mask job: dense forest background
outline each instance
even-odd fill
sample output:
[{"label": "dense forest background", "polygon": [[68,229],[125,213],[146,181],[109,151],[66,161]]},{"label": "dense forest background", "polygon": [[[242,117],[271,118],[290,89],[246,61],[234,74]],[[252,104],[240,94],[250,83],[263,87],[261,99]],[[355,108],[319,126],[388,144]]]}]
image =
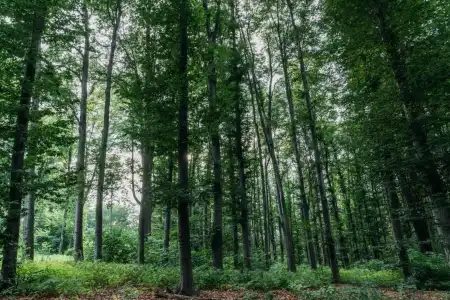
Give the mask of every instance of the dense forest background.
[{"label": "dense forest background", "polygon": [[341,271],[368,265],[399,271],[414,286],[430,288],[430,280],[442,281],[440,286],[449,286],[450,234],[450,1],[440,0],[226,0],[15,0],[0,0],[0,208],[3,290],[18,285],[29,260],[58,254],[76,262],[91,261],[181,268],[179,293],[191,295],[195,290],[193,270],[201,266],[241,270],[299,269],[326,270],[329,282],[342,283]]}]

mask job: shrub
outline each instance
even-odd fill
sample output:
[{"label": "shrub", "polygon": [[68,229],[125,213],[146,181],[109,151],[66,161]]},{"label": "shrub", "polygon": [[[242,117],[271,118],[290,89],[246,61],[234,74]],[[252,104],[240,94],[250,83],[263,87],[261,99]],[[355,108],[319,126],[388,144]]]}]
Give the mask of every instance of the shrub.
[{"label": "shrub", "polygon": [[439,289],[450,290],[450,266],[447,264],[443,255],[434,253],[424,254],[414,249],[409,249],[408,252],[413,271],[413,276],[417,282],[416,284],[418,288],[423,289]]}]

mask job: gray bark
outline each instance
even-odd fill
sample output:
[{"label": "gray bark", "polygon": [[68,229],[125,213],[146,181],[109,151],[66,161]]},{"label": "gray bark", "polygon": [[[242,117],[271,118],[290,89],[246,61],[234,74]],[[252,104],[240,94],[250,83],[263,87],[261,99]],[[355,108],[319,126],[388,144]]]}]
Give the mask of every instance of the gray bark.
[{"label": "gray bark", "polygon": [[107,147],[109,134],[110,112],[111,99],[112,77],[114,58],[117,45],[118,33],[122,11],[121,6],[121,0],[117,0],[116,4],[115,17],[110,48],[109,59],[107,68],[106,81],[105,96],[103,125],[102,138],[99,154],[99,167],[97,189],[96,216],[95,239],[94,260],[102,260],[102,249],[103,215],[103,203],[104,185],[106,161]]},{"label": "gray bark", "polygon": [[85,157],[86,151],[86,146],[87,130],[86,126],[87,122],[87,109],[88,87],[89,58],[90,54],[90,39],[89,14],[86,1],[83,1],[83,8],[84,34],[84,47],[82,68],[81,91],[80,110],[79,125],[78,123],[79,136],[76,167],[78,175],[77,181],[77,199],[75,208],[74,241],[74,258],[75,262],[84,260],[83,249],[83,212],[85,197],[86,173]]}]

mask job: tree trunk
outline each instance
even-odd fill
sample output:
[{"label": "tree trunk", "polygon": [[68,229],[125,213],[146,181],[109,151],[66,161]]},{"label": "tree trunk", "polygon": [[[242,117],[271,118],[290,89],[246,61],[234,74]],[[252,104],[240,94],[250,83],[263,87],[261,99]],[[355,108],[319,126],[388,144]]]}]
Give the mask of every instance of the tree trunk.
[{"label": "tree trunk", "polygon": [[329,153],[328,149],[326,145],[324,145],[325,155],[325,169],[328,186],[329,191],[331,198],[332,208],[337,229],[338,233],[339,245],[339,252],[341,256],[343,266],[345,268],[349,266],[349,261],[346,244],[346,240],[343,232],[342,223],[340,218],[339,209],[337,203],[337,198],[333,184],[332,178],[330,174],[329,167],[330,160]]},{"label": "tree trunk", "polygon": [[414,187],[419,184],[416,180],[412,180],[412,179],[417,177],[414,171],[410,171],[411,174],[411,181],[408,182],[405,176],[404,176],[400,170],[397,174],[398,180],[406,203],[408,207],[409,216],[418,240],[421,253],[431,252],[433,251],[428,223],[427,224],[426,217],[426,212],[424,208],[424,204],[419,198],[418,192]]},{"label": "tree trunk", "polygon": [[179,293],[190,296],[194,294],[194,284],[191,255],[190,236],[189,207],[189,192],[188,169],[188,108],[189,98],[187,65],[188,61],[188,34],[189,4],[189,0],[180,0],[179,5],[180,52],[179,57],[180,58],[178,75],[180,80],[179,91],[179,107],[178,122],[179,127],[178,150],[179,182],[180,191],[178,202],[178,225],[179,237],[180,259],[180,282]]},{"label": "tree trunk", "polygon": [[[240,89],[240,77],[237,68],[237,62],[236,60],[233,69],[234,76],[238,76],[235,78],[234,95],[235,117],[235,131],[236,155],[238,164],[239,178],[238,196],[240,205],[241,217],[240,219],[242,231],[244,261],[244,268],[249,269],[251,268],[250,255],[250,240],[248,210],[248,204],[246,187],[245,164],[242,142],[242,113],[240,104],[241,100]],[[234,50],[236,47],[236,41],[234,41]],[[235,51],[235,57],[239,54]],[[237,61],[238,57],[235,58]]]},{"label": "tree trunk", "polygon": [[118,32],[120,24],[121,12],[122,14],[121,5],[121,0],[117,0],[115,14],[116,12],[116,17],[113,28],[106,78],[105,99],[102,138],[99,154],[99,170],[97,188],[96,215],[95,240],[94,260],[102,260],[102,248],[103,216],[103,199],[104,189],[105,171],[107,147],[109,132],[110,112],[112,76],[115,52],[117,45]]},{"label": "tree trunk", "polygon": [[268,161],[266,161],[264,170],[266,182],[266,187],[268,203],[268,222],[269,226],[270,242],[272,246],[273,261],[277,261],[278,260],[277,255],[277,251],[275,237],[275,226],[274,224],[275,222],[272,210],[273,205],[272,204],[271,188],[270,186],[268,172]]},{"label": "tree trunk", "polygon": [[9,198],[5,199],[4,207],[6,210],[5,226],[3,234],[3,253],[1,275],[1,287],[2,289],[14,286],[16,282],[16,276],[17,256],[20,225],[21,208],[23,193],[23,182],[24,158],[27,142],[30,104],[33,93],[42,35],[44,30],[47,12],[47,7],[44,0],[35,9],[30,42],[24,61],[25,68],[21,85],[20,98],[20,104],[17,113],[15,133],[11,163],[10,183]]},{"label": "tree trunk", "polygon": [[217,269],[223,269],[223,255],[222,222],[222,171],[221,162],[220,139],[219,131],[220,121],[220,114],[218,110],[218,105],[216,87],[217,76],[216,74],[215,51],[220,19],[220,1],[216,10],[213,30],[211,27],[211,13],[208,5],[207,0],[203,0],[203,4],[206,17],[206,30],[208,41],[208,48],[207,52],[208,68],[207,72],[208,76],[208,90],[210,123],[211,150],[213,165],[213,173],[214,177],[213,184],[214,206],[213,222],[211,246],[212,252],[213,267]]},{"label": "tree trunk", "polygon": [[[398,252],[400,263],[402,267],[403,274],[406,280],[411,274],[411,268],[408,257],[407,248],[403,237],[402,224],[401,226],[400,213],[401,205],[397,193],[395,189],[395,182],[394,175],[389,166],[385,171],[384,180],[387,195],[389,200],[392,225],[393,230],[395,239],[397,244]],[[389,165],[390,159],[390,155],[387,155],[386,160],[386,164]]]},{"label": "tree trunk", "polygon": [[[163,254],[164,262],[168,264],[169,256],[169,244],[170,240],[171,220],[171,204],[169,201],[166,205],[164,215],[164,237]],[[167,180],[169,185],[169,187],[171,187],[173,179],[173,161],[172,154],[169,154],[168,161],[168,176]]]},{"label": "tree trunk", "polygon": [[85,161],[86,143],[87,134],[86,133],[87,116],[88,78],[89,65],[90,45],[89,13],[87,6],[87,1],[83,1],[83,8],[84,30],[84,47],[82,73],[81,88],[82,92],[80,104],[79,131],[79,136],[77,156],[77,162],[76,164],[78,176],[77,181],[77,186],[78,192],[75,210],[74,233],[74,258],[75,262],[84,260],[83,251],[83,210],[85,197],[86,171]]},{"label": "tree trunk", "polygon": [[[23,238],[24,258],[30,260],[34,260],[34,242],[35,220],[35,213],[36,191],[36,187],[31,186],[25,199],[24,207],[25,211],[25,215],[23,223]],[[33,113],[38,113],[39,111],[40,100],[37,92],[34,92],[34,96],[32,100],[31,108]],[[40,70],[40,65],[39,60],[36,65],[35,78],[38,78]],[[37,149],[30,149],[27,155],[33,158],[36,154]],[[34,164],[29,168],[34,175],[36,171],[36,167]],[[36,123],[32,122],[29,126],[31,131],[36,127]],[[34,185],[36,179],[34,176],[31,182]],[[40,44],[39,46],[38,53],[41,53]]]},{"label": "tree trunk", "polygon": [[61,255],[63,254],[64,250],[64,245],[65,239],[64,241],[65,234],[65,230],[67,214],[67,208],[64,208],[63,218],[63,222],[61,226],[60,240],[58,253]]},{"label": "tree trunk", "polygon": [[149,147],[145,145],[141,145],[141,150],[143,170],[142,193],[140,204],[139,221],[139,230],[138,237],[139,235],[138,252],[138,264],[145,264],[145,242],[147,238],[149,232],[150,222],[149,216],[151,216],[151,187],[152,181],[151,177],[153,161],[153,151]]},{"label": "tree trunk", "polygon": [[260,173],[261,187],[263,202],[263,227],[265,263],[265,267],[269,269],[270,263],[270,244],[269,221],[269,212],[266,181],[264,166],[262,150],[259,127],[256,117],[256,113],[254,103],[252,103],[252,108],[253,122],[255,130],[255,133],[257,141],[258,155],[258,160]]},{"label": "tree trunk", "polygon": [[236,196],[236,185],[234,156],[232,135],[230,132],[228,151],[228,174],[230,185],[230,201],[232,222],[233,244],[233,258],[234,268],[237,269],[239,268],[239,248],[238,231],[239,219],[237,214],[237,210],[239,206],[238,200]]}]

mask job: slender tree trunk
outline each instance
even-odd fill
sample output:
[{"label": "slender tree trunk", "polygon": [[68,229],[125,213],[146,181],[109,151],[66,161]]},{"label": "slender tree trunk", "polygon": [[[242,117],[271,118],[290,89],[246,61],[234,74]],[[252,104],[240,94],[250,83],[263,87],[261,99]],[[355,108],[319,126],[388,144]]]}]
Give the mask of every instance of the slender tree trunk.
[{"label": "slender tree trunk", "polygon": [[[250,269],[251,265],[250,258],[250,241],[248,204],[246,187],[245,164],[242,142],[242,113],[240,104],[241,100],[240,91],[239,92],[240,79],[235,82],[234,98],[235,112],[235,129],[236,155],[238,164],[239,178],[239,183],[238,192],[241,215],[240,219],[242,230],[244,260],[244,268]],[[234,70],[237,74],[237,65]]]},{"label": "slender tree trunk", "polygon": [[35,9],[30,42],[24,61],[25,68],[21,85],[20,98],[20,105],[17,112],[15,135],[12,154],[11,163],[10,183],[9,198],[5,200],[4,207],[6,210],[5,226],[3,234],[3,253],[1,275],[1,288],[8,288],[13,286],[16,282],[16,274],[18,243],[19,239],[20,221],[21,205],[23,194],[23,181],[24,159],[27,141],[30,105],[33,94],[37,64],[39,59],[39,52],[42,35],[44,30],[47,12],[47,7],[44,0]]},{"label": "slender tree trunk", "polygon": [[333,184],[332,178],[330,174],[329,167],[329,153],[328,149],[326,145],[324,145],[325,153],[325,169],[326,175],[329,191],[331,198],[332,208],[337,229],[338,233],[339,247],[339,252],[341,256],[343,267],[349,267],[349,261],[347,249],[347,245],[344,233],[343,232],[342,224],[337,203],[337,198]]},{"label": "slender tree trunk", "polygon": [[90,48],[90,39],[89,16],[87,5],[87,1],[83,1],[83,8],[84,30],[84,47],[82,73],[81,88],[82,92],[80,104],[79,131],[79,136],[77,156],[77,161],[76,165],[78,174],[77,183],[78,194],[75,208],[74,241],[74,258],[75,262],[84,260],[83,249],[83,212],[85,196],[86,174],[85,153],[86,155],[86,133],[87,115],[88,79]]},{"label": "slender tree trunk", "polygon": [[206,31],[208,42],[207,58],[208,62],[208,93],[209,101],[210,125],[211,149],[213,164],[213,169],[214,179],[213,184],[214,206],[212,238],[211,243],[213,267],[217,269],[223,269],[223,265],[222,210],[222,172],[219,129],[220,123],[220,114],[218,110],[218,104],[216,88],[217,81],[215,55],[216,41],[219,32],[220,12],[220,0],[217,4],[214,24],[214,28],[211,28],[211,14],[207,0],[203,0],[203,5],[206,17]]},{"label": "slender tree trunk", "polygon": [[[432,252],[433,250],[431,242],[430,232],[428,224],[426,220],[426,212],[424,208],[424,205],[420,199],[417,191],[414,187],[419,183],[415,180],[408,182],[404,175],[399,171],[397,177],[406,203],[408,207],[409,216],[418,240],[421,253]],[[417,174],[412,174],[415,171],[411,171],[411,175],[411,179],[417,177]]]},{"label": "slender tree trunk", "polygon": [[[30,260],[34,260],[34,242],[35,220],[35,213],[36,191],[33,185],[25,198],[24,209],[25,207],[25,215],[23,223],[23,238],[24,258]],[[40,100],[37,92],[34,92],[34,96],[32,100],[31,108],[33,113],[38,113],[39,111]],[[37,149],[30,149],[27,155],[33,158],[36,154]],[[35,78],[38,78],[40,70],[40,65],[39,60],[36,65],[36,69]],[[30,169],[34,176],[36,171],[36,166],[33,164]],[[32,122],[29,126],[31,131],[36,127],[36,123]],[[32,180],[32,185],[36,179],[35,176]],[[40,44],[39,46],[38,53],[41,53]]]},{"label": "slender tree trunk", "polygon": [[419,94],[411,90],[411,80],[408,76],[406,61],[406,52],[402,45],[402,43],[389,21],[389,17],[387,13],[387,9],[389,5],[385,0],[372,0],[372,6],[378,29],[380,33],[381,42],[386,46],[386,50],[390,63],[399,91],[400,96],[399,98],[404,109],[404,113],[410,128],[410,132],[414,140],[418,151],[422,169],[429,186],[431,193],[431,197],[433,204],[433,214],[438,224],[437,228],[443,244],[447,261],[450,261],[450,209],[447,198],[447,188],[439,173],[433,154],[430,148],[426,131],[427,125],[426,118]]},{"label": "slender tree trunk", "polygon": [[278,223],[279,238],[280,252],[281,262],[284,262],[284,245],[283,230],[283,226],[281,222],[281,218],[279,217],[277,217]]},{"label": "slender tree trunk", "polygon": [[237,210],[239,206],[238,200],[236,196],[236,185],[235,170],[233,142],[232,133],[229,137],[228,154],[228,174],[230,185],[230,197],[231,201],[230,205],[231,209],[232,224],[233,240],[233,258],[234,268],[237,269],[239,268],[239,248],[238,231],[239,219],[237,214]]},{"label": "slender tree trunk", "polygon": [[26,211],[26,215],[23,222],[23,236],[24,258],[28,260],[34,260],[34,234],[35,212],[35,205],[36,195],[34,191],[30,191],[26,196],[24,206]]},{"label": "slender tree trunk", "polygon": [[275,228],[274,223],[275,223],[273,214],[272,209],[272,202],[271,189],[269,181],[268,170],[268,161],[266,161],[264,170],[266,182],[266,187],[268,203],[268,222],[269,226],[270,242],[272,246],[273,260],[277,262],[277,251],[275,239]]},{"label": "slender tree trunk", "polygon": [[[392,226],[397,245],[399,258],[402,268],[403,274],[406,280],[411,274],[411,267],[409,261],[407,250],[404,239],[403,234],[402,227],[400,219],[400,213],[401,205],[395,187],[395,183],[394,174],[389,166],[385,171],[384,177],[384,181],[387,195],[389,200],[391,216]],[[390,162],[390,155],[387,154],[386,163]]]},{"label": "slender tree trunk", "polygon": [[104,113],[103,124],[102,139],[99,154],[99,170],[97,188],[96,216],[95,239],[94,260],[102,260],[102,249],[103,217],[103,201],[104,187],[106,163],[107,146],[109,133],[110,111],[112,80],[112,76],[115,52],[117,45],[118,32],[120,24],[121,12],[121,0],[117,0],[115,14],[116,12],[116,18],[114,22],[110,48],[109,59],[107,69],[105,94]]},{"label": "slender tree trunk", "polygon": [[179,5],[180,52],[179,57],[179,78],[180,82],[179,97],[179,108],[178,121],[179,129],[178,148],[179,184],[180,190],[178,202],[178,225],[179,237],[180,259],[180,282],[179,293],[190,296],[194,294],[194,284],[191,255],[190,236],[189,207],[189,192],[188,169],[188,103],[189,103],[187,67],[188,59],[188,38],[189,0],[180,0]]},{"label": "slender tree trunk", "polygon": [[[344,176],[343,175],[339,163],[337,163],[336,168],[339,182],[340,190],[344,199],[343,199],[347,220],[347,227],[350,229],[352,238],[353,246],[353,260],[358,260],[360,256],[359,251],[359,246],[358,242],[355,222],[353,216],[350,199],[349,196]],[[337,162],[337,150],[333,148],[333,153],[335,161]]]},{"label": "slender tree trunk", "polygon": [[[203,231],[203,245],[204,249],[211,247],[210,231],[211,225],[211,218],[210,203],[209,198],[208,198],[204,200],[203,212],[204,210]],[[212,159],[211,155],[208,155],[208,158],[206,164],[206,184],[209,184],[211,182],[212,174]]]},{"label": "slender tree trunk", "polygon": [[[62,255],[64,251],[65,235],[65,231],[68,208],[70,198],[69,197],[71,196],[68,196],[68,202],[64,208],[63,219],[63,221],[61,227],[59,249],[58,253]],[[72,147],[69,147],[67,169],[68,174],[70,174],[71,170],[72,160]],[[68,195],[71,195],[70,191],[70,187],[68,190],[67,188]]]},{"label": "slender tree trunk", "polygon": [[[164,237],[163,254],[164,262],[168,264],[169,254],[170,231],[171,229],[171,205],[169,201],[166,205],[164,213]],[[169,187],[171,187],[173,179],[173,161],[172,154],[169,154],[168,161],[168,176],[167,180],[169,185]]]},{"label": "slender tree trunk", "polygon": [[64,240],[65,234],[65,229],[66,223],[67,213],[68,209],[66,208],[68,207],[64,208],[63,218],[63,222],[61,226],[60,241],[59,245],[58,252],[60,255],[64,253],[64,246],[65,238]]},{"label": "slender tree trunk", "polygon": [[256,117],[256,111],[253,102],[252,104],[252,108],[253,122],[255,130],[256,140],[257,138],[258,158],[259,168],[260,172],[261,188],[263,204],[263,229],[264,245],[265,263],[265,267],[269,269],[270,263],[270,244],[269,221],[269,212],[267,192],[265,173],[260,135],[259,126]]}]

